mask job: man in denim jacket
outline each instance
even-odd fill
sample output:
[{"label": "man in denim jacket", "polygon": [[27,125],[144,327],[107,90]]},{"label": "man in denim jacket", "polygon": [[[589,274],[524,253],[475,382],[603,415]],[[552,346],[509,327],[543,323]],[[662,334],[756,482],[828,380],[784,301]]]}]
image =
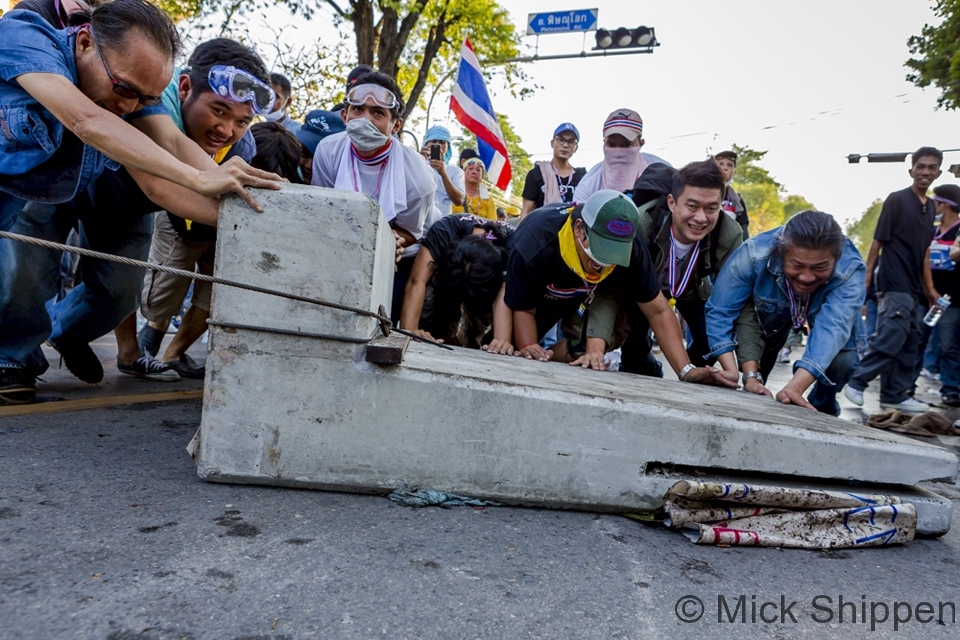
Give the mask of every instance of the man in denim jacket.
[{"label": "man in denim jacket", "polygon": [[[776,395],[776,399],[785,404],[794,404],[838,416],[840,409],[835,396],[853,374],[859,362],[857,347],[863,336],[860,312],[865,296],[865,265],[853,243],[845,237],[836,221],[828,214],[816,211],[804,211],[794,216],[784,226],[750,238],[733,255],[719,274],[707,306],[707,330],[713,358],[736,349],[746,391],[771,396],[764,384],[791,329],[811,326],[805,355],[794,363],[794,376]],[[816,382],[808,400],[802,394]]]}]

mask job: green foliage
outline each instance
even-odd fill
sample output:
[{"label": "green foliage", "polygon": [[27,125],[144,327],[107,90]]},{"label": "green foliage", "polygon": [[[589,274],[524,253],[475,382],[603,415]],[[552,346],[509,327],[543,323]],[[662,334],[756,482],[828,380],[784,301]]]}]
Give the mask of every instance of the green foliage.
[{"label": "green foliage", "polygon": [[738,192],[745,202],[750,220],[749,232],[753,235],[783,225],[791,215],[803,210],[816,207],[800,195],[786,195],[783,185],[773,178],[767,169],[759,164],[767,152],[734,145],[731,147],[738,155],[737,168],[733,183],[734,189]]},{"label": "green foliage", "polygon": [[907,80],[923,88],[933,85],[942,90],[938,100],[938,106],[948,109],[960,109],[960,0],[937,0],[932,10],[939,21],[937,25],[925,24],[919,36],[912,36],[907,43],[911,55],[916,56],[908,60],[905,64],[913,72],[905,76]]},{"label": "green foliage", "polygon": [[873,236],[883,204],[883,200],[877,198],[863,213],[859,219],[848,224],[845,230],[846,235],[853,241],[864,258],[868,255],[869,249],[872,242]]}]

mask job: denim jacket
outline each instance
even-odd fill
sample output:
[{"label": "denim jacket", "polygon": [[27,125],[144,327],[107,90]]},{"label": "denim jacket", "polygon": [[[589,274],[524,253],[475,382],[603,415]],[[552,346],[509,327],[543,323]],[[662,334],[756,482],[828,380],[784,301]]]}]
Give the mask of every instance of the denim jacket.
[{"label": "denim jacket", "polygon": [[[75,29],[57,30],[38,14],[28,10],[14,10],[0,18],[0,191],[20,200],[48,203],[60,203],[68,201],[93,182],[105,168],[115,169],[120,166],[80,140],[18,84],[17,77],[29,73],[46,73],[60,75],[77,84],[78,78],[74,55]],[[166,109],[159,106],[148,108],[151,113],[166,113]]]},{"label": "denim jacket", "polygon": [[[710,356],[715,357],[738,348],[738,338],[741,343],[770,337],[788,327],[792,320],[782,261],[777,248],[781,228],[771,230],[749,239],[733,254],[719,274],[707,306],[707,331],[711,348]],[[860,313],[865,297],[865,265],[858,251],[849,239],[845,239],[843,250],[829,279],[812,293],[807,315],[811,330],[804,356],[794,364],[794,371],[799,367],[807,370],[821,382],[832,384],[824,373],[838,353],[845,348],[854,349],[864,336]],[[750,353],[762,353],[762,345],[753,344]],[[741,311],[751,307],[755,310],[741,318]]]}]

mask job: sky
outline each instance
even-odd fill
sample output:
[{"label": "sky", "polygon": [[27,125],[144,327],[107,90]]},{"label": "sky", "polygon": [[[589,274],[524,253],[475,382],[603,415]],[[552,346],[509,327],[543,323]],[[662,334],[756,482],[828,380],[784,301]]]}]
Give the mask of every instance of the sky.
[{"label": "sky", "polygon": [[[609,112],[626,106],[639,112],[644,120],[645,149],[679,166],[735,144],[769,152],[761,163],[790,193],[801,195],[842,222],[858,218],[873,200],[910,185],[909,164],[847,163],[846,155],[855,153],[912,151],[926,144],[944,149],[960,148],[960,113],[935,110],[937,89],[921,90],[906,81],[907,39],[935,20],[930,0],[808,0],[804,2],[673,0],[642,2],[635,0],[557,0],[502,0],[519,30],[525,32],[528,13],[598,8],[600,28],[654,26],[660,45],[653,54],[535,62],[524,68],[538,88],[534,96],[521,101],[513,98],[503,85],[490,84],[494,109],[508,116],[534,160],[550,158],[549,142],[555,127],[564,120],[575,123],[583,138],[573,164],[589,167],[602,159],[602,125]],[[539,37],[539,54],[580,53],[585,41],[581,34],[556,34]],[[327,10],[300,32],[335,38]],[[455,124],[444,103],[437,99],[431,116],[435,123]],[[533,36],[522,36],[521,45],[531,53],[537,42]],[[947,153],[943,167],[960,162],[960,152]],[[945,170],[937,184],[957,180]],[[584,44],[588,50],[594,45],[592,32]]]}]

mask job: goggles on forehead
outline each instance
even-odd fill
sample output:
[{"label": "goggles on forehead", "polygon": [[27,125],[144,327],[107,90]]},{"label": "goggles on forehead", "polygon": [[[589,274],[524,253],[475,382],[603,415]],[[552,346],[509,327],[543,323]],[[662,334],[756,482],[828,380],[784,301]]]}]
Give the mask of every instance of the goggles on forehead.
[{"label": "goggles on forehead", "polygon": [[482,160],[478,158],[468,158],[464,163],[464,167],[472,165],[478,165],[485,170],[485,166]]},{"label": "goggles on forehead", "polygon": [[346,102],[351,105],[358,106],[364,105],[368,99],[372,99],[376,105],[392,110],[398,107],[398,101],[396,96],[388,89],[380,85],[369,83],[355,86],[348,91],[346,98]]},{"label": "goggles on forehead", "polygon": [[208,74],[208,82],[215,93],[221,97],[239,103],[250,102],[254,112],[258,114],[269,113],[272,109],[275,99],[275,95],[273,89],[248,72],[231,66],[215,65],[210,70]]}]

